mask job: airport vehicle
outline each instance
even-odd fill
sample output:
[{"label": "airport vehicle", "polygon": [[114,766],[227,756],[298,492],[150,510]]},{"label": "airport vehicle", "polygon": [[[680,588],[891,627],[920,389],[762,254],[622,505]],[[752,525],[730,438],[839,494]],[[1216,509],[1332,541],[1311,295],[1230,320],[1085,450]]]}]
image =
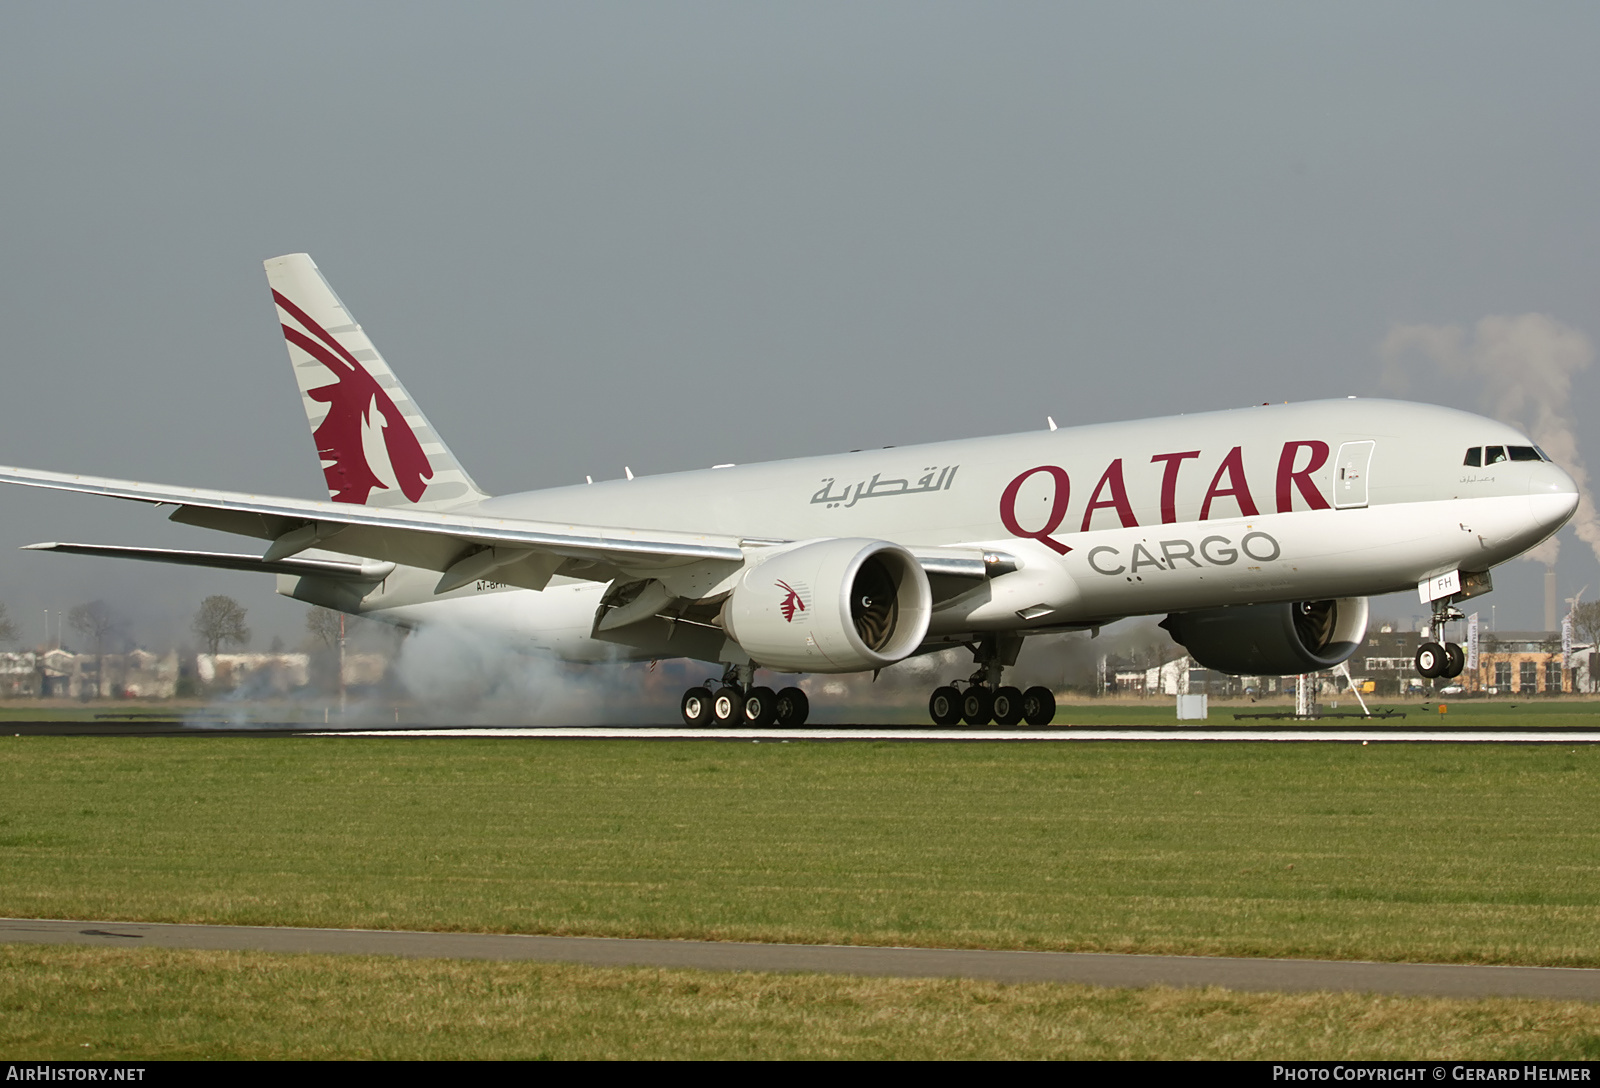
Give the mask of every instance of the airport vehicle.
[{"label": "airport vehicle", "polygon": [[[928,709],[936,723],[1048,724],[1055,710],[1050,690],[1009,688],[1003,680],[1027,635],[1095,628],[1130,615],[1167,614],[1163,625],[1204,666],[1243,675],[1303,673],[1338,666],[1364,639],[1368,596],[1415,587],[1432,608],[1436,632],[1461,615],[1455,604],[1491,588],[1490,569],[1539,543],[1567,521],[1579,501],[1573,480],[1512,426],[1433,405],[1357,399],[1277,405],[832,455],[582,484],[498,497],[485,494],[456,459],[306,254],[267,260],[268,278],[331,497],[325,501],[278,498],[12,468],[0,469],[0,481],[172,506],[173,521],[267,541],[260,555],[47,542],[34,549],[273,573],[283,595],[408,626],[443,622],[487,630],[517,646],[583,662],[687,657],[720,666],[721,678],[685,692],[680,709],[686,723],[800,724],[808,711],[802,690],[759,685],[756,674],[843,673],[885,669],[914,655],[961,645],[971,649],[976,671],[933,690]],[[1459,645],[1429,641],[1417,654],[1422,675],[1459,675],[1464,660]]]}]

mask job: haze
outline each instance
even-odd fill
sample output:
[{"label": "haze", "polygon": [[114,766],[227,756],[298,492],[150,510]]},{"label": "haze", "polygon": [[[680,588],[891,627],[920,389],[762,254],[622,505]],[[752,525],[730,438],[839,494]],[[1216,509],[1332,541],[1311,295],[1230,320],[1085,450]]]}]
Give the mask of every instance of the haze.
[{"label": "haze", "polygon": [[[1592,340],[1600,331],[1600,125],[1600,8],[1585,4],[645,5],[10,5],[0,9],[0,312],[6,353],[0,463],[315,498],[326,496],[262,273],[262,258],[309,251],[465,464],[492,492],[830,451],[1086,422],[1333,396],[1404,395],[1564,427],[1575,458],[1598,457]],[[206,593],[229,593],[248,605],[257,643],[301,640],[304,606],[274,597],[270,579],[16,552],[34,540],[72,540],[242,550],[240,540],[169,525],[150,507],[6,488],[0,497],[0,595],[30,645],[43,637],[43,615],[100,596],[127,614],[143,644],[174,644]],[[1497,591],[1479,605],[1505,629],[1542,626],[1542,566],[1521,561],[1496,571]],[[1560,595],[1600,592],[1600,562],[1569,527],[1559,557]],[[1373,602],[1377,616],[1421,613],[1414,598]]]}]

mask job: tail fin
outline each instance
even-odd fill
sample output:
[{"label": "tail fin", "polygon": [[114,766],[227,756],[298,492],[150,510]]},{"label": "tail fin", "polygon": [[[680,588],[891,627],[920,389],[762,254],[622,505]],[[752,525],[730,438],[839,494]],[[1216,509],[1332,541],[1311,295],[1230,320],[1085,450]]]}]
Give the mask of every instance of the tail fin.
[{"label": "tail fin", "polygon": [[264,261],[305,410],[333,501],[380,507],[411,506],[435,509],[457,507],[486,497],[457,461],[307,254],[292,254]]}]

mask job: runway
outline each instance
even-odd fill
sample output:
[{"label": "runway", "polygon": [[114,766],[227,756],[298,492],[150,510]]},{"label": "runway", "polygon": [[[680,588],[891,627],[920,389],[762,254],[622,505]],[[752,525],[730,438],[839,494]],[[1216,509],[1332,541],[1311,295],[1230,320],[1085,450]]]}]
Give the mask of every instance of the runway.
[{"label": "runway", "polygon": [[1600,744],[1600,731],[1506,729],[1502,730],[1465,729],[1409,730],[1382,728],[1263,728],[1225,729],[1148,727],[1116,729],[1077,727],[1046,729],[978,729],[857,726],[845,728],[755,729],[703,729],[663,727],[563,727],[346,730],[322,732],[315,735],[351,737],[510,737],[558,739],[709,740],[764,742],[801,741],[1044,742],[1097,741],[1279,742],[1414,743],[1541,743]]},{"label": "runway", "polygon": [[1278,992],[1337,991],[1440,997],[1516,997],[1600,1001],[1600,969],[1387,963],[1337,961],[754,943],[201,925],[73,920],[0,919],[0,943],[83,945],[128,948],[146,947],[544,962],[735,971],[798,972],[884,977],[957,977],[1013,983],[1047,982],[1135,988],[1159,985]]},{"label": "runway", "polygon": [[1256,742],[1600,744],[1600,730],[1565,728],[1489,727],[1406,728],[1362,725],[1285,725],[1221,728],[1205,726],[1137,726],[1112,728],[1068,725],[1036,729],[846,725],[777,729],[713,729],[676,726],[429,726],[332,729],[323,724],[169,721],[13,722],[0,725],[0,735],[41,736],[201,737],[205,736],[335,738],[503,738],[561,740],[623,740],[751,742],[768,743],[798,741],[833,742],[867,741],[934,742]]}]

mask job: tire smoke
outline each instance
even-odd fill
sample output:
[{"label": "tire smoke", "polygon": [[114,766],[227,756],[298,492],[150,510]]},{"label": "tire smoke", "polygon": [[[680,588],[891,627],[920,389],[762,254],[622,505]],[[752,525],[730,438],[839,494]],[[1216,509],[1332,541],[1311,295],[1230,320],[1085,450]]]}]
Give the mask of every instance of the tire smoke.
[{"label": "tire smoke", "polygon": [[631,667],[620,664],[572,664],[515,650],[487,633],[443,623],[419,627],[406,638],[394,663],[395,677],[438,724],[471,725],[532,725],[643,724],[663,716],[663,709],[641,701],[633,682],[618,683],[617,670]]}]

